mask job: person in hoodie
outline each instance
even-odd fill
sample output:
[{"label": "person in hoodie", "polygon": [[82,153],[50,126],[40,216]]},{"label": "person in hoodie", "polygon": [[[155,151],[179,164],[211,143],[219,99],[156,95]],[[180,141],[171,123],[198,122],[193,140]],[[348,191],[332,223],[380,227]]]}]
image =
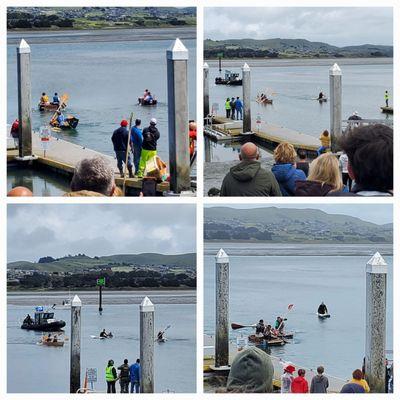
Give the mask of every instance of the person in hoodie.
[{"label": "person in hoodie", "polygon": [[298,375],[297,377],[293,379],[291,386],[291,393],[307,393],[309,392],[308,383],[306,379],[305,378],[305,370],[303,369],[299,369],[298,371]]},{"label": "person in hoodie", "polygon": [[278,145],[274,151],[274,155],[275,163],[272,168],[272,172],[279,184],[280,190],[283,196],[295,196],[296,181],[301,180],[305,180],[306,178],[305,172],[297,168],[295,162],[297,155],[294,147],[291,143],[283,142]]},{"label": "person in hoodie", "polygon": [[143,138],[141,155],[140,158],[138,176],[143,178],[144,171],[148,160],[157,155],[157,142],[160,138],[160,134],[156,126],[157,122],[156,118],[151,118],[150,122],[149,127],[145,128],[142,133]]},{"label": "person in hoodie", "polygon": [[249,142],[241,146],[239,158],[241,162],[235,166],[231,168],[229,172],[225,177],[222,183],[220,195],[224,197],[229,196],[280,196],[281,194],[278,184],[273,174],[269,171],[262,169],[259,160],[259,148],[254,144]]},{"label": "person in hoodie", "polygon": [[339,167],[339,163],[336,157],[331,153],[326,153],[313,160],[310,166],[309,175],[307,180],[296,181],[295,196],[325,196],[332,192],[341,191],[349,191],[343,183]]},{"label": "person in hoodie", "polygon": [[324,375],[324,367],[320,365],[317,369],[317,375],[312,378],[311,383],[310,389],[310,393],[327,393],[327,389],[329,386],[329,382],[328,378]]}]

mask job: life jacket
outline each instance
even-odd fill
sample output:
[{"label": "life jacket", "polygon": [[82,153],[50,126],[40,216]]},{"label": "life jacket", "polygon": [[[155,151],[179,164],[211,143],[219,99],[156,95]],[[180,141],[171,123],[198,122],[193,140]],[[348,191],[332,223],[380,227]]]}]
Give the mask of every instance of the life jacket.
[{"label": "life jacket", "polygon": [[226,101],[225,104],[225,108],[226,110],[230,110],[231,108],[231,102],[230,101]]},{"label": "life jacket", "polygon": [[114,367],[115,366],[107,366],[106,369],[106,381],[108,382],[115,381],[115,379],[114,375],[112,371]]}]

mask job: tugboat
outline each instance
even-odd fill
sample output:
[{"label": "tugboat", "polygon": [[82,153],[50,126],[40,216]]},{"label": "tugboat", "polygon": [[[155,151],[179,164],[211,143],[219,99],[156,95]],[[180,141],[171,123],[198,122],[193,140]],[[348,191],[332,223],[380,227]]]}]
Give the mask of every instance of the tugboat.
[{"label": "tugboat", "polygon": [[225,70],[225,78],[220,77],[216,77],[215,80],[215,84],[218,85],[242,86],[242,79],[239,78],[239,73],[234,73],[228,70]]},{"label": "tugboat", "polygon": [[43,307],[36,307],[35,312],[34,319],[33,321],[29,314],[24,320],[22,326],[21,324],[21,329],[31,330],[38,331],[45,331],[50,332],[59,331],[66,325],[65,321],[59,320],[54,319],[54,312],[47,312],[43,310]]}]

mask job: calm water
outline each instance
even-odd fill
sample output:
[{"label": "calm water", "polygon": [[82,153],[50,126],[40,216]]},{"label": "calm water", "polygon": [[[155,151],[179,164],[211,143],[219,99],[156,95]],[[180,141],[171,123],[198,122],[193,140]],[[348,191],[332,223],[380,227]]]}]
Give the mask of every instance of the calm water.
[{"label": "calm water", "polygon": [[[69,392],[69,365],[70,347],[68,342],[61,348],[50,348],[37,345],[41,337],[40,333],[29,332],[20,329],[21,322],[28,312],[32,314],[32,296],[36,297],[36,305],[41,303],[44,298],[39,295],[28,295],[23,300],[26,305],[21,305],[19,295],[15,305],[12,297],[8,304],[7,347],[8,363],[7,392]],[[97,306],[90,304],[94,295],[83,295],[82,300],[85,305],[82,310],[82,348],[81,359],[82,375],[87,367],[98,369],[98,381],[95,385],[95,390],[106,392],[105,367],[108,360],[112,358],[117,366],[121,365],[124,358],[128,358],[129,362],[134,361],[139,357],[139,304],[121,304],[121,296],[127,296],[120,293],[114,296],[106,294],[103,315],[98,315]],[[193,298],[193,293],[186,296],[180,293],[174,294],[155,292],[153,298],[150,292],[149,297],[154,300],[156,309],[155,316],[155,329],[162,329],[171,323],[171,327],[167,332],[167,343],[155,344],[155,390],[160,393],[169,390],[175,392],[194,392],[196,388],[196,349],[195,334],[196,308]],[[102,341],[91,339],[90,335],[98,335],[103,328],[112,331],[115,337],[111,340]],[[68,337],[70,336],[70,310],[56,310],[56,317],[65,320],[67,324],[65,329]],[[144,294],[136,296],[139,302]]]},{"label": "calm water", "polygon": [[[286,329],[296,331],[294,342],[281,348],[271,348],[272,354],[301,365],[314,368],[323,363],[328,374],[347,379],[353,370],[361,366],[364,354],[365,338],[365,265],[372,252],[383,249],[382,253],[390,252],[389,246],[379,246],[375,249],[365,246],[346,246],[343,254],[356,254],[359,247],[359,255],[342,255],[334,256],[330,254],[342,254],[343,246],[325,244],[322,250],[319,245],[272,245],[273,251],[261,245],[241,244],[231,244],[229,249],[225,244],[212,243],[205,245],[204,276],[204,299],[204,324],[206,333],[213,333],[215,321],[215,261],[214,256],[221,245],[230,257],[230,321],[245,324],[253,324],[261,318],[273,324],[277,315],[286,314],[288,304],[293,303],[295,308],[287,315]],[[385,259],[388,264],[387,323],[387,349],[392,351],[393,341],[392,308],[392,275],[393,259],[391,255],[384,255]],[[330,320],[320,321],[316,316],[316,310],[321,301],[325,302],[331,315]],[[248,334],[253,331],[244,329],[230,332],[232,340],[241,332]],[[295,248],[300,249],[300,254],[312,253],[316,256],[304,255],[295,256]],[[277,255],[280,247],[280,256]]]},{"label": "calm water", "polygon": [[[156,117],[161,135],[158,148],[160,157],[168,161],[168,124],[166,62],[166,51],[174,41],[170,39],[173,29],[168,32],[168,40],[143,40],[132,41],[118,33],[118,40],[113,33],[101,35],[101,43],[90,39],[97,32],[75,32],[81,38],[71,43],[62,43],[56,34],[35,34],[32,46],[32,92],[33,124],[34,130],[48,123],[51,114],[38,112],[36,105],[43,90],[51,95],[55,92],[69,94],[67,113],[75,115],[81,120],[75,133],[61,132],[61,137],[69,141],[83,145],[106,154],[114,155],[110,137],[123,118],[129,118],[131,112],[134,112],[134,118],[140,118],[145,127],[151,118]],[[8,104],[7,119],[10,123],[17,117],[17,80],[15,39],[21,34],[10,34],[9,38],[12,44],[7,45],[8,55],[7,59],[8,65]],[[195,39],[182,39],[189,52],[188,74],[189,82],[189,114],[191,119],[195,119],[196,82],[195,77]],[[156,107],[142,107],[137,105],[137,99],[147,87],[156,96],[159,102]],[[159,31],[153,30],[154,37],[160,39]],[[174,37],[179,37],[179,29]],[[148,31],[146,38],[150,37]]]}]

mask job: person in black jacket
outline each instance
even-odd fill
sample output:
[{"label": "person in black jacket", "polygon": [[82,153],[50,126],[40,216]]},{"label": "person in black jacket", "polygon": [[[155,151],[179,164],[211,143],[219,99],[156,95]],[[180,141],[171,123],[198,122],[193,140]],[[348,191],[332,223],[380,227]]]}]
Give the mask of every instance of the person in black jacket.
[{"label": "person in black jacket", "polygon": [[[120,174],[123,179],[124,176],[123,165],[126,161],[128,142],[129,133],[127,128],[128,124],[127,120],[122,120],[119,128],[114,131],[111,139],[113,143],[113,145],[117,160],[117,164]],[[127,164],[130,178],[133,177],[131,155],[128,151],[128,160]]]},{"label": "person in black jacket", "polygon": [[148,127],[143,130],[143,137],[141,157],[140,159],[138,176],[143,178],[144,171],[148,160],[157,155],[157,142],[160,138],[160,134],[156,126],[157,122],[156,118],[152,118]]}]

